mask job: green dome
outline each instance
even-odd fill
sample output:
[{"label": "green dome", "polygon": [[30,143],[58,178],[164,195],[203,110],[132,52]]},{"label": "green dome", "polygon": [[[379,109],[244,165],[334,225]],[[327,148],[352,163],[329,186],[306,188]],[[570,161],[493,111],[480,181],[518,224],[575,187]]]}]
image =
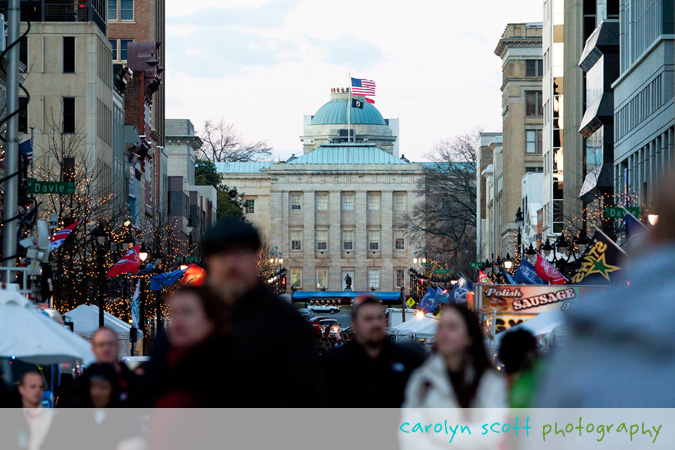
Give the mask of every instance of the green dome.
[{"label": "green dome", "polygon": [[[337,100],[332,100],[323,105],[316,113],[312,119],[310,125],[343,124],[347,125],[347,99],[339,99]],[[364,102],[363,109],[351,107],[350,118],[352,124],[387,125],[379,111],[370,103]]]}]

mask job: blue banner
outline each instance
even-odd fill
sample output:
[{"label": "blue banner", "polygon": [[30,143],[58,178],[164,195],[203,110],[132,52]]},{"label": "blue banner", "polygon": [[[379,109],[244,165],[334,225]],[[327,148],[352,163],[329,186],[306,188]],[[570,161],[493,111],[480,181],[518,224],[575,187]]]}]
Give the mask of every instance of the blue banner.
[{"label": "blue banner", "polygon": [[150,289],[157,291],[172,285],[182,277],[187,269],[182,270],[178,270],[171,272],[157,275],[150,278]]},{"label": "blue banner", "polygon": [[517,283],[532,284],[547,284],[536,273],[535,267],[526,260],[521,258],[521,263],[513,278]]}]

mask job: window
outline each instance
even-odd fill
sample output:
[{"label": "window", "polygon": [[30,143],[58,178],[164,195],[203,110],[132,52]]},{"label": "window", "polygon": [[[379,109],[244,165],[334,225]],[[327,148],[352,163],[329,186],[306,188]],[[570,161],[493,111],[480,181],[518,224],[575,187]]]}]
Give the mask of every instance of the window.
[{"label": "window", "polygon": [[328,194],[326,193],[317,193],[316,196],[316,209],[320,211],[327,211],[328,209]]},{"label": "window", "polygon": [[372,230],[368,232],[368,238],[369,250],[374,251],[375,251],[379,250],[380,234],[379,230]]},{"label": "window", "polygon": [[27,97],[19,97],[19,107],[20,111],[18,117],[19,117],[18,122],[18,131],[21,133],[28,133],[28,101]]},{"label": "window", "polygon": [[380,193],[368,193],[367,203],[368,207],[368,210],[380,210],[381,200],[381,198]]},{"label": "window", "polygon": [[346,211],[350,211],[354,209],[354,194],[352,193],[344,193],[342,199],[342,209]]},{"label": "window", "polygon": [[117,12],[118,8],[118,0],[108,0],[108,20],[109,22],[118,20],[118,16]]},{"label": "window", "polygon": [[405,250],[405,240],[404,236],[405,232],[402,230],[395,230],[395,249],[398,250]]},{"label": "window", "polygon": [[63,97],[63,133],[75,133],[76,124],[75,109],[75,97]]},{"label": "window", "polygon": [[301,269],[291,269],[291,286],[297,288],[301,288],[302,286],[302,273]]},{"label": "window", "polygon": [[526,60],[526,77],[541,77],[543,74],[543,60],[538,59],[536,60]]},{"label": "window", "polygon": [[121,39],[120,42],[120,61],[127,61],[127,58],[128,44],[134,40],[130,39]]},{"label": "window", "polygon": [[112,48],[112,58],[114,61],[118,61],[118,41],[116,40],[109,40],[110,43]]},{"label": "window", "polygon": [[317,250],[323,251],[327,250],[327,246],[328,232],[324,230],[319,230],[316,232],[317,246]]},{"label": "window", "polygon": [[19,60],[28,70],[28,45],[27,36],[26,38],[25,36],[20,38],[19,49]]},{"label": "window", "polygon": [[371,289],[379,289],[380,287],[380,270],[378,269],[369,269],[368,272],[368,288]]},{"label": "window", "polygon": [[526,130],[526,153],[531,154],[540,154],[542,147],[542,130]]},{"label": "window", "polygon": [[343,250],[348,251],[350,251],[354,249],[354,231],[352,230],[344,230],[343,233]]},{"label": "window", "polygon": [[318,269],[317,272],[317,289],[319,289],[326,288],[327,284],[327,270],[325,269]]},{"label": "window", "polygon": [[246,199],[244,203],[245,207],[245,213],[247,214],[251,214],[255,213],[255,200],[253,199]]},{"label": "window", "polygon": [[398,288],[404,287],[405,283],[405,269],[395,269],[395,286]]},{"label": "window", "polygon": [[134,0],[120,0],[120,20],[125,21],[134,21]]},{"label": "window", "polygon": [[541,91],[526,91],[526,116],[543,116],[542,99],[542,95]]},{"label": "window", "polygon": [[75,37],[63,37],[63,73],[75,73]]},{"label": "window", "polygon": [[291,210],[301,210],[302,208],[302,194],[300,193],[292,193],[291,196]]},{"label": "window", "polygon": [[302,249],[302,231],[291,231],[291,250],[296,250],[301,251]]},{"label": "window", "polygon": [[406,198],[405,194],[395,194],[394,197],[394,210],[397,211],[404,211],[406,208]]}]

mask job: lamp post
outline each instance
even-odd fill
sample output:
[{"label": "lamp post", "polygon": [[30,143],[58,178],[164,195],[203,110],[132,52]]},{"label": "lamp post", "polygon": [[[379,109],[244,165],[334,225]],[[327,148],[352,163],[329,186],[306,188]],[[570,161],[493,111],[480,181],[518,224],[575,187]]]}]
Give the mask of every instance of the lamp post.
[{"label": "lamp post", "polygon": [[106,245],[108,237],[107,233],[100,223],[99,226],[93,233],[96,245],[97,243],[96,250],[98,262],[99,281],[98,286],[98,296],[99,318],[99,328],[104,327],[104,284],[105,280],[104,269],[104,258],[107,250]]},{"label": "lamp post", "polygon": [[281,294],[282,288],[282,271],[283,257],[283,253],[276,244],[273,250],[270,250],[270,262],[273,266],[273,275],[269,282],[270,284],[274,283],[273,288],[273,292],[276,294]]},{"label": "lamp post", "polygon": [[[163,328],[163,322],[161,312],[161,289],[155,292],[156,297],[156,301],[155,305],[157,320],[157,335]],[[153,261],[154,259],[154,264],[153,268],[158,268],[162,263],[163,259],[163,255],[160,251],[154,255]]]},{"label": "lamp post", "polygon": [[524,224],[523,214],[520,207],[517,209],[515,222],[518,226],[517,245],[516,261],[522,258],[522,228],[521,228]]},{"label": "lamp post", "polygon": [[190,215],[188,218],[187,226],[186,230],[188,234],[188,251],[191,251],[192,243],[192,235],[193,229],[194,229],[192,216]]},{"label": "lamp post", "polygon": [[[139,298],[140,320],[140,328],[143,332],[147,340],[148,334],[145,325],[146,325],[145,304],[145,297],[144,280],[145,274],[142,274],[139,280],[140,284],[139,292],[140,292]],[[144,244],[142,244],[139,254],[139,258],[143,264],[147,259],[149,254]]]}]

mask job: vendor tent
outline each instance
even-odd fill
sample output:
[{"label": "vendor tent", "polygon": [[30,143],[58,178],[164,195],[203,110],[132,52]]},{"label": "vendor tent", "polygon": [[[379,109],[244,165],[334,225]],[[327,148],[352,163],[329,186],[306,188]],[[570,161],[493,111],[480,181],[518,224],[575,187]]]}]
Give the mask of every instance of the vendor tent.
[{"label": "vendor tent", "polygon": [[94,356],[91,350],[91,345],[83,339],[70,331],[37,309],[26,297],[19,293],[18,286],[11,284],[0,290],[0,357],[14,357],[33,364],[53,364],[74,361],[82,361],[85,365],[94,361]]},{"label": "vendor tent", "polygon": [[406,321],[390,329],[390,334],[399,336],[408,335],[413,335],[419,338],[429,338],[435,336],[435,333],[438,320],[432,316],[426,315],[421,318],[414,318]]},{"label": "vendor tent", "polygon": [[[97,306],[89,305],[81,305],[76,308],[63,315],[73,322],[74,332],[79,335],[89,340],[99,327],[99,310]],[[131,325],[127,323],[107,312],[104,312],[104,325],[112,329],[116,333],[120,346],[120,355],[125,356],[129,354],[129,345]],[[138,340],[142,339],[142,333],[139,329],[138,334]]]},{"label": "vendor tent", "polygon": [[534,335],[535,337],[550,334],[564,323],[564,313],[559,310],[552,310],[550,311],[544,312],[531,319],[522,322],[506,331],[499,333],[495,336],[495,348],[498,349],[502,338],[507,333],[516,330],[523,329],[528,331]]}]

